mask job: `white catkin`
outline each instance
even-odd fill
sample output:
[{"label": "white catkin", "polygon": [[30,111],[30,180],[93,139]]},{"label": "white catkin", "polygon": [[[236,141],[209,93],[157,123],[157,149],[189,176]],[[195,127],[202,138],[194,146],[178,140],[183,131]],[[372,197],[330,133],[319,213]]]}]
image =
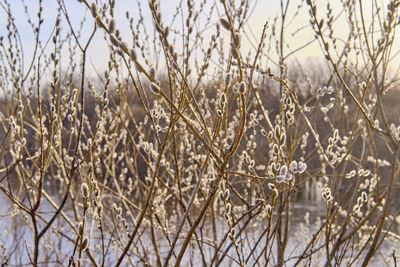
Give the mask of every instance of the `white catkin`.
[{"label": "white catkin", "polygon": [[112,18],[109,23],[109,30],[111,34],[114,34],[116,27],[116,23],[114,18]]},{"label": "white catkin", "polygon": [[231,52],[232,56],[234,59],[238,59],[239,57],[239,52],[235,46],[233,44],[231,47]]},{"label": "white catkin", "polygon": [[231,78],[231,74],[230,73],[226,73],[228,74],[225,76],[225,86],[229,86]]},{"label": "white catkin", "polygon": [[126,42],[124,41],[123,40],[120,44],[120,46],[122,49],[127,50],[128,48],[128,46]]},{"label": "white catkin", "polygon": [[103,24],[102,19],[100,15],[97,15],[96,18],[96,23],[98,26],[99,27],[103,27]]},{"label": "white catkin", "polygon": [[88,248],[89,242],[89,241],[87,237],[85,237],[82,243],[82,250],[84,251]]},{"label": "white catkin", "polygon": [[137,55],[134,49],[132,49],[134,48],[130,49],[129,54],[130,52],[130,57],[133,61],[137,61]]},{"label": "white catkin", "polygon": [[241,45],[241,36],[239,32],[236,32],[235,35],[235,43],[236,47],[240,47]]},{"label": "white catkin", "polygon": [[156,76],[156,72],[154,67],[152,65],[149,71],[149,74],[152,80],[155,80]]},{"label": "white catkin", "polygon": [[170,30],[170,29],[167,25],[164,30],[164,33],[165,37],[168,37]]},{"label": "white catkin", "polygon": [[297,163],[294,159],[290,164],[289,166],[289,170],[294,173],[295,171],[296,173],[298,169],[298,165]]},{"label": "white catkin", "polygon": [[242,94],[246,93],[247,87],[246,89],[246,84],[243,80],[239,85],[239,93]]},{"label": "white catkin", "polygon": [[161,89],[160,88],[156,83],[152,82],[150,85],[150,88],[153,93],[158,95],[159,94]]},{"label": "white catkin", "polygon": [[81,221],[78,225],[78,233],[81,234],[83,233],[83,224]]},{"label": "white catkin", "polygon": [[230,203],[227,203],[226,208],[226,213],[229,215],[230,214],[232,209],[231,210],[232,207]]},{"label": "white catkin", "polygon": [[110,37],[110,41],[112,44],[113,45],[117,47],[119,47],[120,43],[120,42],[114,34],[111,34]]},{"label": "white catkin", "polygon": [[229,22],[224,18],[221,18],[220,21],[221,25],[227,30],[230,30],[231,26]]},{"label": "white catkin", "polygon": [[287,174],[288,169],[286,165],[283,165],[280,170],[279,174],[283,176],[286,176]]},{"label": "white catkin", "polygon": [[90,9],[93,17],[95,18],[99,15],[98,10],[98,9],[97,5],[95,1],[94,0],[91,4]]},{"label": "white catkin", "polygon": [[305,171],[307,167],[306,163],[304,163],[300,161],[298,164],[298,173],[300,173],[300,174],[304,172]]},{"label": "white catkin", "polygon": [[225,92],[224,94],[223,92],[220,96],[220,105],[223,106],[227,103],[227,100]]},{"label": "white catkin", "polygon": [[87,184],[85,183],[84,182],[81,186],[82,195],[86,198],[90,197],[89,196],[89,189]]}]

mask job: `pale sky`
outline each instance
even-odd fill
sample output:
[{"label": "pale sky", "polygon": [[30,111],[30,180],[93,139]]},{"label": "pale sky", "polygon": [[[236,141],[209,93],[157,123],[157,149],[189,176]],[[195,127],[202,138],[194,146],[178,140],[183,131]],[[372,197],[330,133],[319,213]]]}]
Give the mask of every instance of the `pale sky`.
[{"label": "pale sky", "polygon": [[[314,40],[314,35],[309,25],[310,18],[307,7],[304,2],[297,15],[293,18],[298,6],[299,0],[291,0],[288,8],[289,12],[286,20],[285,41],[286,39],[285,55],[297,49],[310,42],[311,44],[305,48],[300,50],[288,59],[304,61],[310,58],[324,58],[318,43]],[[271,34],[274,24],[274,17],[279,16],[274,28],[279,33],[281,21],[280,16],[280,0],[260,0],[250,2],[252,12],[248,23],[244,29],[248,36],[242,36],[244,40],[241,52],[245,55],[250,48],[258,42],[264,24],[267,20],[269,24],[267,35]],[[121,30],[123,38],[129,43],[131,36],[125,16],[126,9],[130,12],[136,23],[138,15],[137,2],[141,5],[148,31],[153,31],[151,18],[147,1],[139,0],[116,0],[116,13],[117,27]],[[27,65],[32,54],[34,41],[32,31],[26,21],[26,17],[20,0],[11,0],[11,4],[13,15],[20,33]],[[100,71],[106,69],[108,50],[102,29],[96,33],[88,57],[90,63]],[[67,9],[74,28],[78,28],[82,19],[86,13],[87,21],[84,25],[84,29],[82,40],[86,39],[93,24],[93,19],[84,5],[75,0],[65,0]],[[40,37],[43,42],[48,39],[52,31],[57,12],[58,2],[54,0],[43,0],[43,17],[44,21]],[[166,26],[168,24],[180,1],[172,0],[161,0],[161,9]],[[337,37],[345,37],[348,30],[346,14],[342,13],[340,17],[335,23],[333,28]],[[28,9],[33,21],[36,21],[37,1],[27,0]],[[342,8],[342,0],[330,0],[334,15],[340,14]],[[326,0],[318,0],[318,17],[326,17]],[[5,25],[7,20],[3,8],[0,18],[0,35],[6,35]],[[270,55],[272,63],[279,61],[273,45]],[[217,16],[223,12],[222,6],[217,0],[217,11],[214,20],[218,21]],[[368,3],[363,6],[367,18],[370,13],[370,8]],[[211,28],[203,34],[213,34],[216,28]],[[63,17],[62,26],[65,32],[68,27]],[[390,1],[384,0],[384,7]],[[197,7],[201,1],[194,1]],[[229,38],[228,34],[224,31],[225,37]],[[186,1],[183,1],[183,6],[186,7]],[[397,57],[395,64],[400,62]],[[398,51],[394,50],[393,55]]]}]

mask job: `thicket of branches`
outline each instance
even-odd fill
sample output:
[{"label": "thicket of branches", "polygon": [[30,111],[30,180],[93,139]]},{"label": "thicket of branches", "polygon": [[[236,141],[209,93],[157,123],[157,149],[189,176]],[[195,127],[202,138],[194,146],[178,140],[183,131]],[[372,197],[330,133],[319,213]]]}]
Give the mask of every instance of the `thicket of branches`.
[{"label": "thicket of branches", "polygon": [[[400,241],[395,229],[400,223],[398,208],[394,200],[398,193],[400,127],[397,88],[399,84],[394,62],[399,51],[394,42],[400,19],[398,14],[399,0],[392,0],[384,7],[375,1],[342,1],[339,8],[308,0],[295,5],[291,0],[281,0],[279,16],[266,22],[256,44],[250,37],[248,23],[255,3],[248,1],[179,1],[170,22],[163,18],[159,1],[137,2],[138,17],[125,10],[130,36],[120,33],[121,17],[114,13],[119,1],[93,1],[79,0],[72,4],[59,0],[56,21],[43,21],[42,0],[37,1],[37,16],[32,16],[24,1],[27,26],[31,27],[35,42],[31,55],[27,56],[10,1],[1,0],[2,14],[7,18],[6,31],[0,38],[0,85],[2,92],[0,108],[0,157],[1,223],[6,231],[2,234],[0,260],[4,265],[127,266],[233,265],[244,266],[367,265],[374,260],[394,263],[397,258],[393,245]],[[316,36],[302,47],[289,49],[287,28],[303,11],[308,13],[309,23],[306,27]],[[99,68],[97,77],[88,74],[88,57],[95,35],[102,35],[109,48],[104,53],[109,60],[105,69]],[[315,62],[296,60],[303,49],[317,43],[325,57]],[[88,10],[79,27],[73,20],[69,4]],[[320,207],[317,214],[298,203],[310,199]],[[348,27],[345,36],[334,27],[345,20]],[[44,25],[54,27],[50,37],[41,35]],[[145,9],[152,15],[151,24],[146,22]]]}]

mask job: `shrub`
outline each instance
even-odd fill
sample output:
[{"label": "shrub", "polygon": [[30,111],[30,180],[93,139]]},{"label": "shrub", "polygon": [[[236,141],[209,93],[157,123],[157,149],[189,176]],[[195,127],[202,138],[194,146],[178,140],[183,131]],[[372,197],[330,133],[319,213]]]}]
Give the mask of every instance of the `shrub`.
[{"label": "shrub", "polygon": [[[394,200],[398,193],[400,127],[398,120],[397,96],[398,77],[392,68],[396,57],[395,32],[400,22],[398,12],[400,1],[393,0],[385,7],[375,2],[370,3],[375,11],[369,18],[362,1],[345,1],[338,7],[307,0],[294,7],[290,0],[281,0],[280,14],[274,19],[266,22],[255,45],[249,35],[249,21],[254,4],[248,1],[181,1],[169,21],[162,16],[161,1],[150,0],[146,9],[138,2],[136,17],[126,11],[127,33],[120,27],[123,23],[117,1],[59,1],[52,32],[48,40],[40,33],[52,22],[44,20],[42,0],[37,2],[37,17],[31,17],[27,3],[21,1],[35,40],[31,59],[24,52],[26,46],[21,40],[21,31],[13,14],[16,4],[3,0],[3,12],[7,19],[6,31],[0,42],[1,124],[0,188],[5,209],[2,215],[6,231],[1,244],[3,265],[106,265],[180,266],[184,264],[209,266],[230,265],[334,265],[367,265],[378,258],[378,250],[385,254],[384,262],[396,262],[396,251],[389,241],[397,242],[398,208]],[[305,45],[295,49],[289,41],[290,18],[296,21],[306,11],[309,16],[308,30],[315,36]],[[104,35],[106,68],[96,67],[96,76],[89,73],[89,54],[100,41],[93,41],[100,35]],[[317,43],[325,57],[313,62],[296,58],[312,43]],[[88,10],[78,26],[75,21],[72,6]],[[335,26],[345,20],[349,28],[345,35],[337,32]]]}]

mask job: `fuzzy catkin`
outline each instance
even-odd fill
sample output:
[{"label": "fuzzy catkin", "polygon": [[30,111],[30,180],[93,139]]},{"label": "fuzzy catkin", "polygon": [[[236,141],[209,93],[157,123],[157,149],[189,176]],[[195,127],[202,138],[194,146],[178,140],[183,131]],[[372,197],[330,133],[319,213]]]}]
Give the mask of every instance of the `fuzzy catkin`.
[{"label": "fuzzy catkin", "polygon": [[247,87],[245,82],[243,80],[241,83],[240,81],[239,88],[239,93],[242,94],[246,93],[247,88],[245,87]]},{"label": "fuzzy catkin", "polygon": [[111,34],[115,33],[116,27],[116,23],[114,18],[112,18],[109,23],[109,30]]},{"label": "fuzzy catkin", "polygon": [[152,82],[150,85],[150,88],[153,93],[157,95],[159,94],[161,89],[160,88],[156,83]]},{"label": "fuzzy catkin", "polygon": [[93,1],[90,6],[90,9],[93,17],[96,18],[99,14],[97,4],[95,1]]},{"label": "fuzzy catkin", "polygon": [[229,22],[225,18],[221,18],[220,21],[221,25],[227,30],[230,30],[231,26]]},{"label": "fuzzy catkin", "polygon": [[134,49],[133,48],[129,50],[131,60],[136,61],[137,61],[137,55]]},{"label": "fuzzy catkin", "polygon": [[82,250],[84,251],[88,248],[89,242],[89,241],[87,237],[85,237],[82,243]]},{"label": "fuzzy catkin", "polygon": [[120,42],[118,38],[113,34],[110,35],[110,40],[111,44],[115,46],[115,47],[119,47],[120,46]]},{"label": "fuzzy catkin", "polygon": [[87,184],[85,183],[84,182],[81,186],[81,188],[82,194],[84,198],[88,198],[89,196],[89,189]]}]

